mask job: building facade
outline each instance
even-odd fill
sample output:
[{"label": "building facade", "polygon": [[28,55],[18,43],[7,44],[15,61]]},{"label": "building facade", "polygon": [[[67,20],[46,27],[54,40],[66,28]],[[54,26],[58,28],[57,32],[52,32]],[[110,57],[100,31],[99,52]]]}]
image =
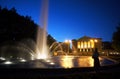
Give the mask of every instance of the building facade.
[{"label": "building facade", "polygon": [[92,53],[96,47],[97,49],[98,47],[98,51],[101,52],[102,50],[102,39],[100,38],[94,38],[86,36],[84,36],[82,37],[77,40],[73,40],[72,42],[73,48],[72,48],[74,52],[75,53],[80,54],[84,55],[83,54],[87,55],[92,54]]}]

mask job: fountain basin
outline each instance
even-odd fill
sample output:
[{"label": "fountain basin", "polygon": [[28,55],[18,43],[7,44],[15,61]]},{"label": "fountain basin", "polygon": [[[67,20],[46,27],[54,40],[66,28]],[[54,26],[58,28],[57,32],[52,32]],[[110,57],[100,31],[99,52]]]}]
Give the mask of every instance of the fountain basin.
[{"label": "fountain basin", "polygon": [[[94,72],[94,68],[92,64],[91,63],[92,59],[91,58],[91,56],[66,56],[68,57],[64,56],[56,56],[58,57],[53,57],[50,59],[42,60],[44,59],[35,60],[31,60],[24,62],[19,62],[15,63],[16,62],[12,61],[13,63],[11,64],[4,64],[2,63],[6,61],[7,60],[2,60],[2,62],[0,64],[0,78],[14,78],[18,79],[19,78],[23,79],[30,78],[30,79],[41,78],[47,79],[56,78],[62,77],[62,78],[70,76],[72,76],[76,78],[76,75],[79,74],[83,74],[88,73],[90,74]],[[100,71],[111,72],[115,72],[117,69],[119,72],[120,68],[119,66],[120,66],[117,62],[110,59],[108,59],[104,57],[100,57],[100,65],[101,63]],[[84,65],[80,64],[81,60],[82,61],[84,62]],[[72,60],[72,65],[73,66],[69,66],[71,63],[69,62]],[[89,63],[88,59],[91,59]],[[85,59],[87,61],[85,64]],[[65,64],[64,64],[65,62],[65,60],[67,64]],[[68,59],[72,59],[71,60],[68,60]],[[109,69],[114,69],[112,70]],[[69,65],[68,64],[69,63],[70,63]],[[84,74],[83,76],[85,76]]]},{"label": "fountain basin", "polygon": [[[41,59],[31,60],[27,60],[20,58],[22,59],[19,59],[15,60],[17,59],[12,60],[8,59],[10,60],[0,60],[0,68],[4,68],[2,67],[7,68],[5,67],[10,68],[42,68],[47,69],[54,68],[58,69],[56,68],[65,68],[63,69],[70,68],[81,68],[85,67],[85,68],[89,67],[93,67],[94,65],[93,66],[94,61],[91,56],[54,56],[56,57],[52,57],[48,59]],[[105,66],[109,66],[114,65],[119,63],[115,61],[107,58],[105,57],[99,57],[100,61],[100,63],[101,67]],[[4,59],[6,58],[1,57]]]}]

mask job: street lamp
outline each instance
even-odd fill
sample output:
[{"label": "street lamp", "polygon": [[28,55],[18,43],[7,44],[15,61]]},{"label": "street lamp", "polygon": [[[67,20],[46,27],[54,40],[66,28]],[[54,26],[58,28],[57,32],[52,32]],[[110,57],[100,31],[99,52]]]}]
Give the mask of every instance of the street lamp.
[{"label": "street lamp", "polygon": [[69,48],[71,41],[72,40],[65,40],[65,43],[68,43],[68,55],[69,53]]},{"label": "street lamp", "polygon": [[94,40],[96,44],[98,41],[96,38],[95,40]]},{"label": "street lamp", "polygon": [[97,39],[94,40],[95,44],[95,49],[97,47],[96,44],[98,41]]}]

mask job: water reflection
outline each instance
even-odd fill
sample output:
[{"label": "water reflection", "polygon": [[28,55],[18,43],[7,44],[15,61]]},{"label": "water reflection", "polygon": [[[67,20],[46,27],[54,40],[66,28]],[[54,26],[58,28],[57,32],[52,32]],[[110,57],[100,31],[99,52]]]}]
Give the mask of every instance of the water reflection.
[{"label": "water reflection", "polygon": [[[4,60],[0,59],[0,66],[4,66],[2,65],[6,66],[6,64],[8,64],[10,68],[11,66],[17,68],[18,66],[18,68],[20,67],[27,68],[25,67],[30,68],[68,68],[83,67],[93,67],[94,65],[94,61],[91,56],[57,56],[50,59],[42,60],[34,60],[28,61],[24,60],[18,61],[14,60],[10,61],[12,60],[7,61],[9,60]],[[111,65],[116,64],[116,62],[112,60],[105,57],[99,57],[101,67],[102,66]],[[11,64],[15,64],[17,66],[15,66]]]},{"label": "water reflection", "polygon": [[82,56],[78,57],[70,56],[62,56],[59,61],[61,67],[66,68],[80,67],[93,67],[94,65],[94,61],[91,56]]},{"label": "water reflection", "polygon": [[80,67],[93,67],[94,65],[94,61],[91,56],[85,56],[81,57],[83,56],[80,57],[68,56],[67,56],[62,56],[59,62],[60,62],[61,67],[66,68]]},{"label": "water reflection", "polygon": [[60,63],[62,67],[66,68],[70,68],[74,67],[73,58],[74,57],[68,56],[63,56],[61,59]]},{"label": "water reflection", "polygon": [[[71,56],[62,56],[58,59],[60,60],[57,60],[57,63],[60,64],[61,69],[62,68],[67,68],[80,67],[93,67],[94,65],[94,58],[93,60],[92,56],[77,56],[79,57]],[[100,65],[103,66],[115,64],[116,62],[104,57],[99,57]]]},{"label": "water reflection", "polygon": [[94,61],[91,56],[89,57],[85,56],[87,57],[82,57],[78,59],[79,68],[80,67],[93,67],[94,65]]}]

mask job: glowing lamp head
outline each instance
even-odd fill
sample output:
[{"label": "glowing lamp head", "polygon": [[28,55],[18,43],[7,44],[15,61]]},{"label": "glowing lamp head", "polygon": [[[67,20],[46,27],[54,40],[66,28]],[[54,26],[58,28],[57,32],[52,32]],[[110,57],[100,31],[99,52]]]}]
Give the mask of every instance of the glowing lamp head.
[{"label": "glowing lamp head", "polygon": [[71,43],[71,40],[65,40],[65,43]]},{"label": "glowing lamp head", "polygon": [[56,63],[50,62],[51,65],[54,65]]},{"label": "glowing lamp head", "polygon": [[97,42],[99,41],[95,39],[94,41]]},{"label": "glowing lamp head", "polygon": [[0,60],[7,60],[3,57],[0,57]]},{"label": "glowing lamp head", "polygon": [[4,64],[12,64],[12,62],[11,61],[8,61],[4,62]]},{"label": "glowing lamp head", "polygon": [[24,59],[19,60],[22,62],[26,62],[26,60]]}]

